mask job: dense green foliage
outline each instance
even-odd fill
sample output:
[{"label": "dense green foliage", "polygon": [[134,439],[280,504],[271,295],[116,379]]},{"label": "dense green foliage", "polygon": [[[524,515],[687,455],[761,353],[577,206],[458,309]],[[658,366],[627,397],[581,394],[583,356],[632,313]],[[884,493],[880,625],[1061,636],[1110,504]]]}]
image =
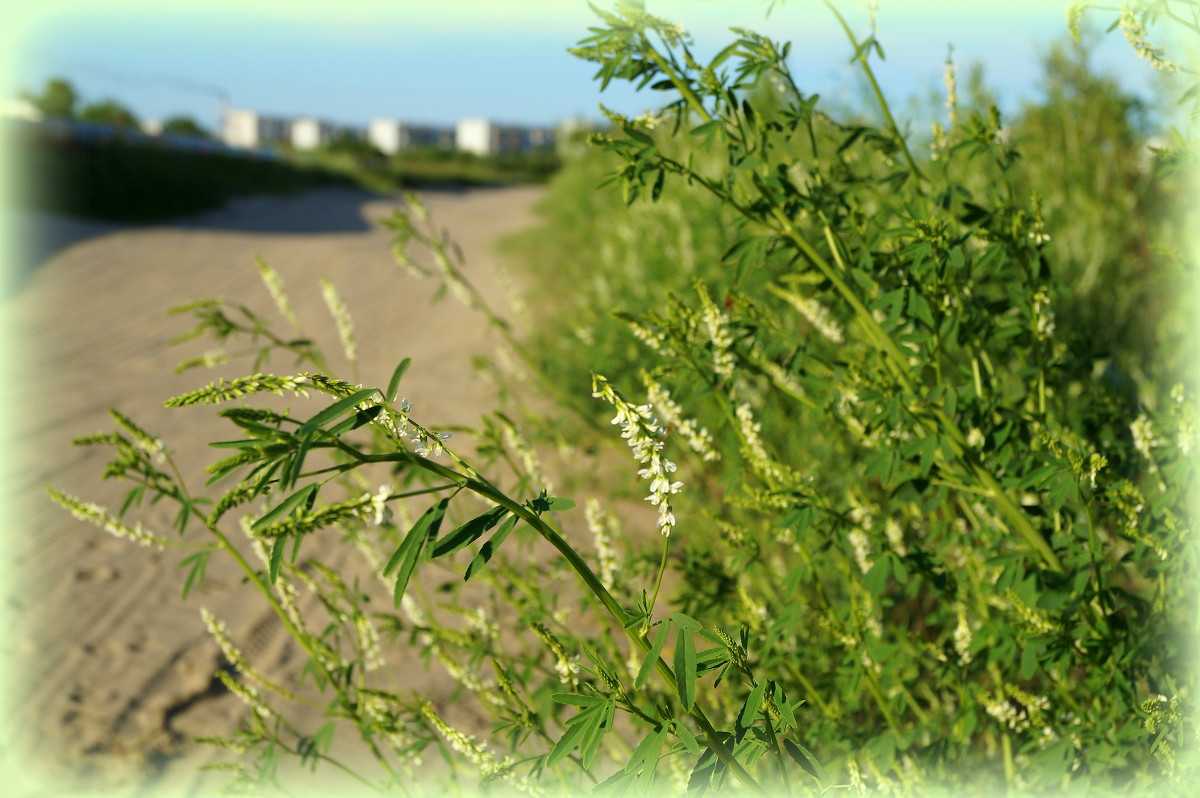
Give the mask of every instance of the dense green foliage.
[{"label": "dense green foliage", "polygon": [[140,122],[132,110],[125,105],[113,99],[106,99],[84,105],[76,117],[81,122],[107,125],[118,130],[137,130],[140,126]]},{"label": "dense green foliage", "polygon": [[173,115],[162,121],[162,133],[212,139],[213,137],[210,131],[198,123],[193,117],[186,115]]},{"label": "dense green foliage", "polygon": [[[757,661],[810,703],[808,742],[825,762],[850,757],[883,783],[1011,780],[1032,787],[1081,783],[1119,791],[1153,777],[1150,753],[1164,742],[1139,730],[1156,694],[1185,695],[1196,619],[1186,586],[1197,564],[1185,533],[1194,419],[1183,403],[1184,368],[1194,364],[1184,214],[1169,212],[1186,194],[1185,174],[1165,170],[1151,150],[1139,103],[1087,69],[1084,49],[1059,47],[1046,59],[1045,98],[1005,125],[994,108],[952,108],[953,124],[934,133],[931,152],[915,153],[890,129],[830,118],[792,82],[779,58],[785,50],[747,33],[724,58],[730,72],[690,65],[686,49],[672,47],[668,69],[635,34],[605,32],[581,51],[604,65],[603,75],[672,85],[681,99],[655,119],[620,120],[605,152],[568,165],[543,204],[546,227],[516,240],[553,311],[541,314],[536,349],[553,381],[578,385],[593,370],[665,390],[715,436],[723,464],[680,466],[684,483],[710,486],[680,501],[692,523],[681,526],[683,589],[673,598],[684,611],[719,625],[747,624],[747,608],[763,610],[748,626]],[[620,180],[595,192],[601,173],[617,170]]]},{"label": "dense green foliage", "polygon": [[13,198],[20,206],[89,218],[125,222],[160,221],[217,208],[233,197],[267,193],[291,193],[322,186],[355,185],[349,177],[331,170],[299,167],[288,162],[235,155],[184,151],[118,140],[88,144],[59,144],[35,140],[18,143],[22,157],[17,160],[17,183]]},{"label": "dense green foliage", "polygon": [[427,147],[412,148],[390,156],[385,155],[366,142],[346,137],[314,151],[289,151],[288,157],[299,165],[312,165],[344,172],[365,188],[385,193],[411,188],[488,186],[545,182],[559,168],[559,159],[553,150],[539,150],[481,156],[467,151]]}]

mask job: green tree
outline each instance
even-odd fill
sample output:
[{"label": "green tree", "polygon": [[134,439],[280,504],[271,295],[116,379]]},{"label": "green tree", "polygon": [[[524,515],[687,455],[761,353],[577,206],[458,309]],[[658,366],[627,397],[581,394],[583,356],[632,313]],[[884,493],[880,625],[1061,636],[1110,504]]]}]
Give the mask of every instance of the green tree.
[{"label": "green tree", "polygon": [[162,123],[162,133],[212,138],[212,134],[191,117],[184,115],[176,115],[168,118]]},{"label": "green tree", "polygon": [[107,99],[85,106],[81,111],[78,118],[82,121],[110,125],[115,128],[122,129],[137,128],[139,124],[137,117],[128,107],[113,99]]},{"label": "green tree", "polygon": [[75,114],[75,107],[78,101],[78,95],[71,83],[63,78],[52,78],[47,81],[40,95],[34,95],[24,94],[25,98],[47,117],[73,118]]}]

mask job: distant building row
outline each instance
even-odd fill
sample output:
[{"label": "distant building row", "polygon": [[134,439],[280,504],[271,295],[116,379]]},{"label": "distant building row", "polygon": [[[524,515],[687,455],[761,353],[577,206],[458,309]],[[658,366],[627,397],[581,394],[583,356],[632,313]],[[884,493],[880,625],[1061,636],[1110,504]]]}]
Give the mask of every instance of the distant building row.
[{"label": "distant building row", "polygon": [[230,146],[254,149],[279,145],[289,145],[299,150],[314,149],[344,136],[365,140],[385,154],[391,155],[415,147],[432,147],[442,149],[458,149],[482,155],[528,151],[555,147],[556,129],[497,124],[485,119],[464,117],[455,128],[408,124],[392,119],[374,119],[366,129],[337,125],[311,117],[295,119],[265,116],[247,109],[230,109],[225,112],[220,138]]}]

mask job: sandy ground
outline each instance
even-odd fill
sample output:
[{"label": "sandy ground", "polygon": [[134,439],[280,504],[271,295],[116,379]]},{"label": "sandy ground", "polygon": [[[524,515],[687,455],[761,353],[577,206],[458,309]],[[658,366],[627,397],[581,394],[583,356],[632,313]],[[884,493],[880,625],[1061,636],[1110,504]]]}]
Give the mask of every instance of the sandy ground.
[{"label": "sandy ground", "polygon": [[[221,776],[196,774],[197,765],[222,757],[190,741],[194,735],[231,732],[245,708],[214,682],[219,652],[199,621],[201,605],[223,618],[254,660],[285,670],[299,659],[264,605],[247,606],[233,570],[211,569],[206,587],[181,601],[180,550],[139,549],[74,520],[44,498],[44,484],[101,503],[116,504],[126,486],[98,481],[106,450],[71,448],[72,437],[113,428],[105,409],[116,407],[168,441],[183,464],[215,460],[205,442],[229,436],[229,426],[209,409],[165,410],[162,399],[207,384],[216,374],[199,369],[173,376],[174,364],[205,347],[167,348],[163,342],[189,328],[188,317],[166,317],[163,310],[182,301],[209,296],[243,299],[254,308],[277,319],[253,261],[260,254],[282,275],[301,321],[336,354],[336,335],[317,288],[321,276],[337,284],[355,320],[364,385],[385,385],[398,359],[413,357],[404,391],[429,427],[474,422],[491,397],[468,363],[469,356],[488,353],[495,341],[480,319],[464,313],[451,299],[434,304],[434,281],[416,282],[395,265],[389,250],[390,234],[376,223],[398,204],[343,189],[293,197],[241,199],[220,211],[168,225],[131,229],[27,216],[19,222],[38,237],[3,308],[9,372],[0,399],[8,423],[4,479],[5,560],[3,653],[6,667],[0,760],[8,796],[115,795],[206,795],[222,782]],[[502,308],[504,296],[492,278],[495,239],[532,222],[539,188],[514,188],[425,194],[429,208],[462,246],[472,278]],[[450,687],[414,670],[411,685],[436,697]],[[140,516],[167,534],[170,518],[156,507]],[[294,365],[276,360],[263,370],[289,373]],[[248,369],[244,362],[218,373],[234,376]]]}]

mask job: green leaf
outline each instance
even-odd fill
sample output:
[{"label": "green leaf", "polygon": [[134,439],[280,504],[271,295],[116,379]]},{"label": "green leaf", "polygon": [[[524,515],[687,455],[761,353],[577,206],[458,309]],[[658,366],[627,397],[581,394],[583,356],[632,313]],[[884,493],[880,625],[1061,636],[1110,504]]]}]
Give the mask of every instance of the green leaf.
[{"label": "green leaf", "polygon": [[798,724],[792,706],[787,700],[786,695],[781,685],[774,683],[773,701],[780,713],[784,721],[793,728],[798,728]]},{"label": "green leaf", "polygon": [[589,794],[598,798],[602,796],[613,796],[617,797],[625,795],[637,780],[637,774],[627,773],[623,770],[619,770],[593,788]]},{"label": "green leaf", "polygon": [[626,124],[623,128],[624,133],[633,140],[645,145],[654,146],[654,140],[646,133]]},{"label": "green leaf", "polygon": [[595,717],[589,719],[588,724],[580,744],[580,752],[582,765],[586,769],[590,769],[595,760],[601,742],[604,736],[612,727],[612,721],[615,710],[615,701],[610,699],[601,706],[586,712]]},{"label": "green leaf", "polygon": [[612,699],[590,696],[582,696],[567,694],[557,694],[553,697],[556,702],[584,707],[580,712],[566,722],[566,731],[546,758],[546,767],[551,767],[579,746],[583,767],[588,768],[593,762],[604,734],[610,729],[616,703]]},{"label": "green leaf", "polygon": [[799,766],[815,778],[822,787],[830,784],[829,777],[821,764],[809,750],[785,738],[782,742],[786,751]]},{"label": "green leaf", "polygon": [[605,698],[599,696],[587,695],[581,695],[565,693],[558,693],[551,696],[552,700],[562,704],[587,708],[597,706],[605,702]]},{"label": "green leaf", "polygon": [[643,661],[635,680],[634,685],[635,689],[641,689],[645,684],[653,667],[659,658],[667,640],[669,628],[668,623],[662,622],[659,627],[648,653]]},{"label": "green leaf", "polygon": [[691,635],[683,628],[677,628],[674,660],[677,691],[684,710],[689,712],[693,709],[695,697],[695,683],[697,678],[696,655]]},{"label": "green leaf", "polygon": [[576,503],[572,500],[568,498],[558,497],[552,497],[547,500],[549,510],[554,511],[564,511],[572,509],[576,507]]},{"label": "green leaf", "polygon": [[276,582],[281,565],[283,555],[286,549],[287,535],[279,535],[273,539],[269,560],[269,581],[272,585]]},{"label": "green leaf", "polygon": [[863,578],[863,585],[869,590],[872,595],[876,597],[880,596],[887,584],[890,560],[886,557],[879,557],[868,571]]},{"label": "green leaf", "polygon": [[298,441],[295,456],[286,465],[281,477],[280,488],[286,488],[294,487],[302,471],[303,461],[312,442],[311,436],[303,436]]},{"label": "green leaf", "polygon": [[383,409],[382,405],[374,405],[363,410],[359,410],[353,415],[327,430],[329,435],[336,437],[365,425],[379,416]]},{"label": "green leaf", "polygon": [[666,735],[666,727],[660,725],[650,734],[641,740],[632,753],[629,761],[623,770],[627,773],[637,773],[648,764],[647,772],[653,771],[660,757],[661,751]]},{"label": "green leaf", "polygon": [[657,201],[660,197],[663,189],[665,178],[665,170],[660,169],[657,174],[655,181],[652,186],[651,193],[651,201]]},{"label": "green leaf", "polygon": [[935,326],[930,305],[927,301],[918,291],[914,290],[909,293],[908,311],[910,315],[918,319],[926,324],[928,328],[933,329]]},{"label": "green leaf", "polygon": [[464,575],[464,581],[468,580],[480,569],[487,564],[519,520],[517,516],[511,516],[490,539],[483,544],[480,550],[472,560]]},{"label": "green leaf", "polygon": [[476,540],[499,523],[509,511],[502,507],[495,507],[463,524],[442,539],[432,550],[432,558],[436,559],[453,554],[465,547]]},{"label": "green leaf", "polygon": [[675,625],[681,629],[691,633],[697,633],[701,632],[703,627],[698,621],[682,613],[676,612],[671,615],[670,619]]},{"label": "green leaf", "polygon": [[251,526],[251,530],[256,530],[264,526],[268,525],[292,511],[315,495],[319,487],[318,483],[312,483],[295,492],[254,522]]},{"label": "green leaf", "polygon": [[415,568],[420,554],[427,541],[436,537],[438,529],[452,497],[445,497],[423,514],[393,554],[385,566],[384,575],[388,576],[393,570],[397,571],[394,593],[394,602],[397,607]]},{"label": "green leaf", "polygon": [[691,754],[696,754],[699,750],[699,743],[693,734],[680,721],[676,720],[673,725],[673,731],[679,738],[684,747]]},{"label": "green leaf", "polygon": [[304,438],[310,435],[317,429],[326,423],[344,414],[374,394],[379,390],[374,388],[360,390],[326,408],[315,415],[302,425],[296,433],[296,437]]},{"label": "green leaf", "polygon": [[189,571],[184,584],[181,598],[186,599],[193,587],[201,586],[204,584],[208,560],[212,552],[205,550],[191,555],[180,562],[180,567],[188,567]]},{"label": "green leaf", "polygon": [[399,384],[403,376],[411,364],[411,358],[405,357],[398,365],[394,371],[389,382],[385,398],[387,402],[392,403],[396,401]]},{"label": "green leaf", "polygon": [[571,753],[579,744],[585,730],[585,725],[577,723],[568,722],[567,726],[562,737],[558,741],[547,757],[545,763],[545,767],[549,768],[556,764]]},{"label": "green leaf", "polygon": [[225,441],[211,442],[208,445],[215,448],[228,448],[251,449],[257,448],[263,446],[264,442],[261,438]]},{"label": "green leaf", "polygon": [[736,725],[745,729],[753,725],[760,709],[767,685],[767,681],[762,679],[753,689],[748,696],[743,706]]}]

